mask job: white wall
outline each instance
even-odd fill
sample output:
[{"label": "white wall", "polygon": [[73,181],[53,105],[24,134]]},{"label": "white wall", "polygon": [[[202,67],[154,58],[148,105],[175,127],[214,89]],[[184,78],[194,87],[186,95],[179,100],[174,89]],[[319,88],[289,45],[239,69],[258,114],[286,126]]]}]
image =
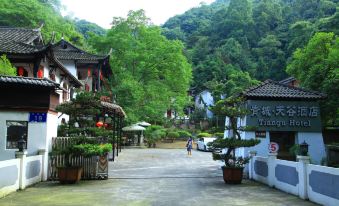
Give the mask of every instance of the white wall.
[{"label": "white wall", "polygon": [[195,106],[199,108],[203,108],[206,109],[206,114],[207,118],[211,118],[213,117],[213,113],[205,107],[203,103],[201,103],[201,101],[200,97],[201,97],[204,103],[208,106],[214,105],[214,100],[210,92],[206,90],[204,91],[203,91],[198,95],[196,97],[195,102]]},{"label": "white wall", "polygon": [[[39,149],[46,149],[50,148],[51,141],[52,137],[55,137],[57,133],[57,114],[47,114],[47,123],[28,123],[27,149],[28,155],[37,155]],[[0,160],[7,160],[15,158],[15,152],[18,149],[6,149],[6,143],[7,129],[6,122],[7,120],[16,121],[29,121],[29,112],[7,111],[0,111],[0,138],[0,155]]]},{"label": "white wall", "polygon": [[73,60],[61,60],[61,62],[64,66],[74,77],[78,78],[77,73],[77,71],[75,63]]},{"label": "white wall", "polygon": [[321,164],[323,159],[326,157],[325,147],[323,139],[322,133],[314,132],[298,132],[297,135],[297,143],[300,144],[304,142],[305,141],[309,146],[309,154],[311,158],[311,163],[314,164]]}]

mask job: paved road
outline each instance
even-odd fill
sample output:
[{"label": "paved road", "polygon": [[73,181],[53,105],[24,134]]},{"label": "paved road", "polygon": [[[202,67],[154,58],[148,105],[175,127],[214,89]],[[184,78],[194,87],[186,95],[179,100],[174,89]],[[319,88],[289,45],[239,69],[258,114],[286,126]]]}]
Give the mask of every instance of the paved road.
[{"label": "paved road", "polygon": [[254,182],[246,180],[240,185],[228,185],[223,182],[219,163],[211,160],[211,154],[206,152],[193,151],[193,157],[188,157],[184,150],[170,149],[127,149],[122,152],[114,163],[110,165],[110,179],[99,181],[82,181],[78,184],[74,185],[61,185],[56,182],[47,182],[38,184],[25,190],[10,195],[0,200],[0,205],[44,206],[47,205],[79,205],[99,206],[104,205],[144,205],[165,206],[188,205],[202,205],[225,206],[229,205],[254,206],[270,206],[297,205],[308,206],[313,204],[293,196]]}]

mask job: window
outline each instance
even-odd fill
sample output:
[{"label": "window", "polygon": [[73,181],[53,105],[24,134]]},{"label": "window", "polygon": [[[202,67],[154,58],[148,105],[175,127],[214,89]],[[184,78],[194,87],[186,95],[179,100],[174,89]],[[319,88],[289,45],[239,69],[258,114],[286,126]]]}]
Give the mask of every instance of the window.
[{"label": "window", "polygon": [[7,130],[7,136],[6,149],[17,149],[18,147],[17,143],[20,138],[23,137],[26,142],[26,150],[27,148],[27,140],[28,126],[28,122],[26,121],[8,121],[6,122]]}]

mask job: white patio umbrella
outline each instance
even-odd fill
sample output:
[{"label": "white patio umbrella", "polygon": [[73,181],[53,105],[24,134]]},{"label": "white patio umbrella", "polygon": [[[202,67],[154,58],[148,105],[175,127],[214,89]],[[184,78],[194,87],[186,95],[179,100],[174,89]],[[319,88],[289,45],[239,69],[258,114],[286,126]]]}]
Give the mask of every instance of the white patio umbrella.
[{"label": "white patio umbrella", "polygon": [[123,131],[142,131],[147,130],[143,127],[135,124],[133,125],[127,126],[122,128]]},{"label": "white patio umbrella", "polygon": [[138,122],[137,125],[139,125],[145,127],[151,126],[151,124],[147,122],[143,121],[142,122]]}]

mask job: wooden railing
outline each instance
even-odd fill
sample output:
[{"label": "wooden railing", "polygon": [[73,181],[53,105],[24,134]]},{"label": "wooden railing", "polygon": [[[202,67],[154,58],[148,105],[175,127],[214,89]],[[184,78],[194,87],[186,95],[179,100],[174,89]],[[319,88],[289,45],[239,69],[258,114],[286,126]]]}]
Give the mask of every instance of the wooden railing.
[{"label": "wooden railing", "polygon": [[[108,177],[108,166],[107,155],[101,157],[96,156],[90,157],[76,156],[78,157],[69,157],[68,163],[72,166],[82,166],[83,168],[82,179],[98,179],[98,178],[102,179]],[[58,167],[65,166],[66,160],[65,155],[56,155],[52,152],[49,156],[49,169],[48,167],[49,180],[58,180]],[[64,148],[72,143],[72,138],[68,137],[57,137],[52,139],[52,150],[58,148]]]}]

